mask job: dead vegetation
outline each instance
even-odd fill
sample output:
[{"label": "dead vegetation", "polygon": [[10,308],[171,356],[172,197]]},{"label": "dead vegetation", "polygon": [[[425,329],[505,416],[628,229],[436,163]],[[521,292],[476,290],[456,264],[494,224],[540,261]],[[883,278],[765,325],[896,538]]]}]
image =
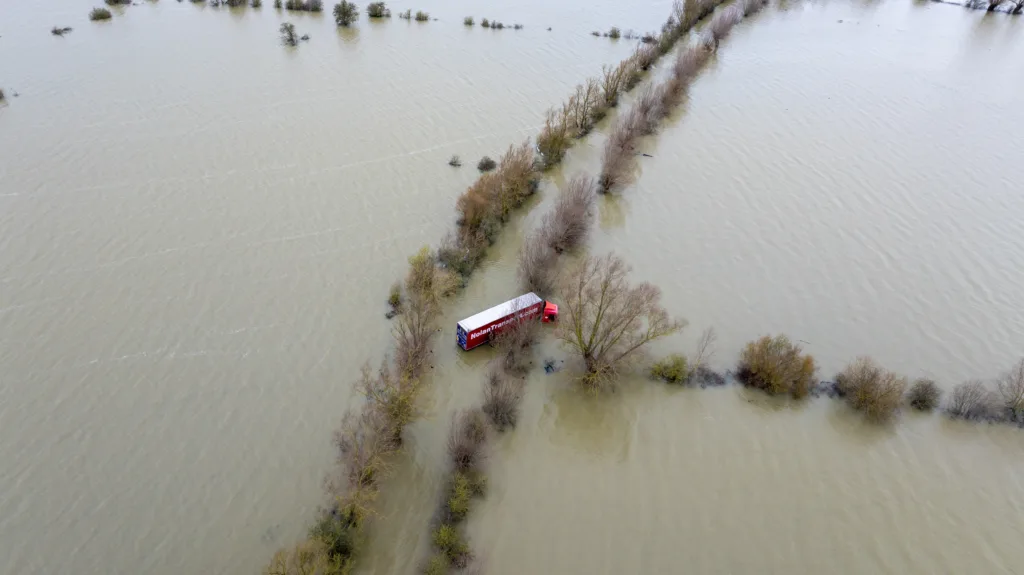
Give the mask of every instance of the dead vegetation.
[{"label": "dead vegetation", "polygon": [[655,340],[679,331],[684,325],[682,321],[672,319],[660,303],[661,292],[658,288],[646,282],[633,286],[628,281],[629,268],[621,258],[611,254],[601,258],[587,256],[569,274],[561,290],[562,307],[556,335],[571,352],[583,360],[585,371],[578,381],[586,389],[594,392],[610,385],[618,374],[642,356],[645,346]]},{"label": "dead vegetation", "polygon": [[879,422],[889,421],[895,416],[899,409],[904,392],[907,386],[907,378],[881,368],[870,357],[859,357],[848,365],[836,378],[837,387],[851,407],[865,414],[868,419]]},{"label": "dead vegetation", "polygon": [[551,211],[544,216],[539,227],[524,241],[519,258],[518,275],[524,287],[543,296],[551,294],[556,289],[557,273],[556,264],[558,255],[568,250],[573,250],[585,242],[595,217],[596,185],[592,179],[582,174],[572,177],[559,195]]},{"label": "dead vegetation", "polygon": [[520,404],[523,396],[524,384],[521,379],[506,376],[498,372],[492,372],[484,384],[484,401],[482,409],[488,416],[496,430],[500,432],[514,428],[518,420]]},{"label": "dead vegetation", "polygon": [[1009,370],[1000,376],[997,382],[997,386],[1001,407],[1006,418],[1012,421],[1019,422],[1024,421],[1024,359],[1021,359]]},{"label": "dead vegetation", "polygon": [[816,365],[812,356],[803,352],[800,346],[793,343],[784,334],[775,336],[765,336],[755,341],[748,343],[742,352],[737,369],[737,378],[746,385],[773,395],[787,394],[799,399],[808,395],[815,382]]}]

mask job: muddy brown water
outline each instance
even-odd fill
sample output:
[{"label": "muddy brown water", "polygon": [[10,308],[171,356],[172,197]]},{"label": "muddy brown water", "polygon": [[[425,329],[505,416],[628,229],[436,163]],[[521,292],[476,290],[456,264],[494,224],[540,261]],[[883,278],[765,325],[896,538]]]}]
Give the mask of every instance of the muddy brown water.
[{"label": "muddy brown water", "polygon": [[[298,539],[322,497],[320,484],[332,464],[330,432],[355,397],[351,384],[364,360],[378,361],[389,342],[383,300],[410,253],[444,235],[457,194],[476,177],[472,163],[536,132],[546,108],[563,100],[574,84],[628,55],[631,44],[589,37],[592,28],[654,28],[670,5],[524,3],[485,11],[467,2],[391,7],[429,10],[438,22],[360,22],[356,30],[336,32],[329,15],[279,15],[267,3],[260,11],[217,9],[163,1],[115,10],[113,22],[92,24],[80,2],[0,7],[0,83],[22,94],[0,109],[0,569],[15,573],[253,573],[279,547]],[[716,367],[727,369],[744,341],[780,330],[804,342],[829,374],[857,354],[870,354],[894,370],[937,378],[947,388],[967,377],[991,377],[1024,353],[1024,230],[1015,143],[1024,115],[1014,99],[1024,88],[1024,42],[1018,19],[939,6],[892,2],[784,3],[741,23],[660,134],[647,140],[638,183],[603,201],[591,249],[623,254],[641,277],[663,287],[667,307],[692,325],[655,352],[690,351],[701,328],[717,328]],[[467,523],[472,543],[488,573],[757,572],[1011,573],[1023,561],[1024,437],[1015,428],[970,425],[908,414],[893,428],[870,427],[827,399],[794,407],[737,389],[675,390],[631,376],[613,396],[583,399],[569,384],[571,367],[553,375],[531,374],[520,427],[494,442],[490,490]],[[452,411],[478,402],[489,350],[460,354],[453,344],[454,321],[515,294],[515,260],[522,234],[532,228],[563,180],[579,170],[596,172],[605,125],[571,152],[524,217],[514,220],[468,289],[447,308],[419,420],[407,431],[408,448],[385,490],[362,567],[368,573],[411,573],[429,548],[428,527],[442,476],[443,442]],[[460,19],[467,14],[526,24],[523,31],[465,30]],[[283,49],[274,38],[282,18],[313,38],[295,50]],[[536,357],[566,358],[549,337]],[[76,28],[62,39],[49,36],[54,24]],[[459,153],[466,165],[455,171],[445,163]]]}]

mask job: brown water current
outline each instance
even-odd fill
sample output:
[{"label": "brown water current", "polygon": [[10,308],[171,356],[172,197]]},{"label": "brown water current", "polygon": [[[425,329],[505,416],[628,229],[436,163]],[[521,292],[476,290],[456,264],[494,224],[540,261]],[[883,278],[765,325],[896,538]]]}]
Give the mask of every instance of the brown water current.
[{"label": "brown water current", "polygon": [[[564,100],[575,84],[628,55],[634,43],[589,37],[592,28],[653,29],[669,14],[670,3],[526,4],[486,8],[467,2],[390,6],[429,10],[438,22],[360,21],[354,30],[336,31],[330,16],[204,7],[165,1],[118,9],[110,23],[86,22],[90,5],[63,0],[45,5],[0,5],[0,85],[9,96],[0,113],[0,573],[254,573],[278,546],[297,541],[322,498],[321,480],[332,467],[331,431],[356,397],[351,386],[363,361],[378,362],[390,341],[384,302],[389,284],[406,270],[406,257],[450,229],[455,198],[476,176],[473,163],[537,132],[545,109]],[[646,140],[638,183],[603,201],[591,251],[616,251],[665,292],[665,305],[692,325],[655,352],[690,351],[701,329],[714,325],[719,336],[714,366],[727,369],[744,341],[774,331],[802,340],[829,375],[860,353],[911,376],[929,375],[948,388],[967,377],[992,377],[1024,353],[1024,206],[1017,149],[1023,126],[1024,20],[934,4],[839,2],[777,4],[738,25],[662,132]],[[736,573],[1012,573],[1024,559],[1024,433],[1012,427],[964,424],[907,413],[894,428],[866,425],[836,402],[779,403],[737,388],[678,390],[630,376],[615,394],[587,399],[569,385],[571,366],[555,375],[531,374],[519,428],[494,442],[490,489],[466,525],[474,548],[489,573],[731,572]],[[361,565],[366,573],[412,573],[429,549],[428,529],[443,474],[444,439],[453,410],[476,403],[490,350],[458,352],[453,322],[516,294],[515,269],[519,245],[568,175],[596,170],[611,117],[569,154],[526,216],[512,222],[468,286],[447,308],[423,398],[423,417],[412,425]],[[283,19],[313,37],[295,50],[279,45],[275,31]],[[524,23],[522,31],[464,29],[465,15]],[[536,357],[564,359],[566,353],[547,337]],[[48,34],[55,24],[75,27],[62,39]],[[445,165],[451,154],[462,155],[461,170]]]}]

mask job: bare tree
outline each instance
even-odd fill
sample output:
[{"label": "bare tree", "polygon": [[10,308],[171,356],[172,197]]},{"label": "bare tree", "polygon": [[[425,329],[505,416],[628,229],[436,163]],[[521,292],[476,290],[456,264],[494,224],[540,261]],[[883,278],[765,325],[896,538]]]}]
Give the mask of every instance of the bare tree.
[{"label": "bare tree", "polygon": [[478,469],[485,455],[483,449],[487,439],[486,416],[479,407],[455,413],[451,427],[447,447],[452,468],[456,471],[465,472]]},{"label": "bare tree", "polygon": [[394,430],[390,422],[382,411],[367,409],[358,412],[350,411],[346,413],[339,428],[334,435],[334,442],[338,450],[346,481],[336,487],[335,492],[340,493],[376,486],[378,482],[390,472],[391,465],[387,459],[400,448],[394,440]]},{"label": "bare tree", "polygon": [[977,419],[985,419],[991,415],[992,407],[992,401],[991,394],[980,380],[971,380],[960,384],[955,387],[950,397],[949,403],[946,408],[946,412],[950,417],[970,420]]},{"label": "bare tree", "polygon": [[490,418],[493,425],[499,432],[515,427],[519,413],[519,406],[523,396],[524,383],[521,379],[506,377],[496,371],[492,371],[484,385],[484,401],[482,409]]},{"label": "bare tree", "polygon": [[655,132],[660,121],[664,116],[666,111],[662,105],[662,98],[658,91],[652,85],[648,85],[638,98],[634,108],[637,114],[636,120],[636,126],[640,134],[645,135],[649,135]]},{"label": "bare tree", "polygon": [[385,359],[375,374],[368,364],[363,366],[357,388],[367,399],[366,409],[379,410],[389,423],[393,441],[399,445],[402,441],[402,431],[415,415],[415,397],[419,379],[403,374],[394,374]]},{"label": "bare tree", "polygon": [[1016,420],[1024,415],[1024,359],[1021,360],[1000,377],[997,383],[1002,405],[1009,417]]},{"label": "bare tree", "polygon": [[639,116],[636,106],[627,113],[618,118],[605,145],[602,156],[602,166],[599,181],[601,193],[607,193],[628,183],[633,179],[635,164],[635,145],[638,134]]},{"label": "bare tree", "polygon": [[646,282],[632,287],[628,281],[629,266],[620,258],[610,254],[601,258],[586,256],[570,274],[561,291],[564,303],[557,335],[569,348],[583,359],[586,371],[580,382],[589,389],[595,390],[612,381],[619,372],[640,356],[644,346],[656,339],[675,333],[685,325],[683,321],[671,319],[660,303],[661,292],[658,288]]},{"label": "bare tree", "polygon": [[556,287],[557,271],[555,267],[558,255],[550,246],[547,237],[539,231],[526,238],[520,252],[518,268],[518,275],[524,287],[543,297],[553,293]]},{"label": "bare tree", "polygon": [[717,335],[713,327],[709,327],[702,332],[695,355],[690,359],[690,368],[695,372],[706,366],[706,364],[710,361],[714,354],[714,346],[717,339]]},{"label": "bare tree", "polygon": [[432,338],[435,333],[436,321],[439,312],[436,302],[430,300],[417,293],[410,295],[407,308],[403,314],[398,316],[398,320],[393,328],[392,333],[396,348],[395,357],[395,365],[399,378],[409,378],[413,379],[419,377],[424,369]]},{"label": "bare tree", "polygon": [[607,66],[602,68],[603,75],[601,87],[604,107],[613,107],[617,106],[619,96],[625,84],[627,69],[621,65],[613,67]]},{"label": "bare tree", "polygon": [[544,127],[538,135],[536,139],[537,148],[542,157],[542,164],[545,169],[552,167],[560,162],[571,145],[569,109],[564,105],[560,110],[550,109],[547,114]]},{"label": "bare tree", "polygon": [[560,193],[552,210],[544,217],[541,227],[550,247],[558,253],[573,249],[583,243],[590,231],[595,214],[596,184],[593,179],[585,175],[575,175]]}]

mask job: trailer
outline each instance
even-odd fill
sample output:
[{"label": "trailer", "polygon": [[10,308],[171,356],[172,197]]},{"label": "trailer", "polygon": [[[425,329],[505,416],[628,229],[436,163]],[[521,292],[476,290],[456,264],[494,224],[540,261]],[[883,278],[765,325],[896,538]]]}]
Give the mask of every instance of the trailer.
[{"label": "trailer", "polygon": [[558,308],[555,304],[548,302],[531,292],[518,297],[478,313],[457,323],[457,343],[464,350],[470,350],[489,341],[500,332],[515,322],[535,320],[540,317],[543,322],[551,322],[557,318]]}]

